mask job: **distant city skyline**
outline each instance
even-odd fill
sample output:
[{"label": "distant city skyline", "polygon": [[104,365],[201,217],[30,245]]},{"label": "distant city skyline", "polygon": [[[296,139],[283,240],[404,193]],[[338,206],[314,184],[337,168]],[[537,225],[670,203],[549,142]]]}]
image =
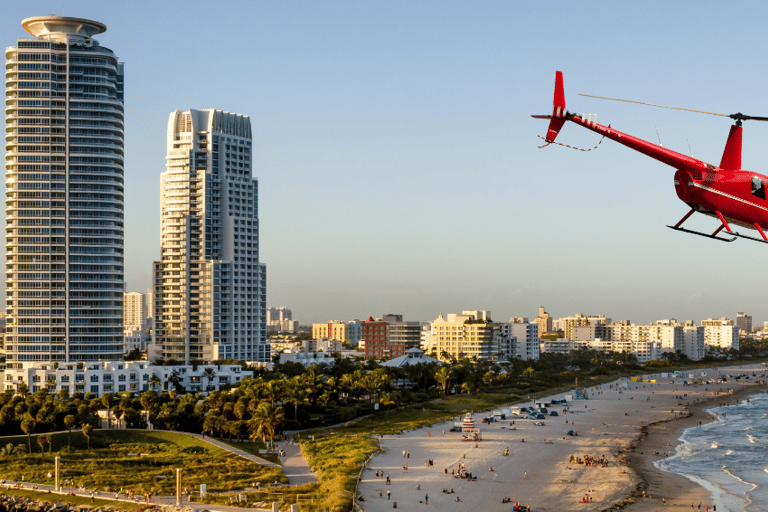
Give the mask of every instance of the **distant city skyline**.
[{"label": "distant city skyline", "polygon": [[[600,122],[671,148],[718,163],[731,122],[716,118],[579,97],[584,92],[718,112],[767,115],[762,87],[767,73],[748,49],[762,47],[762,26],[768,7],[762,3],[654,2],[641,5],[600,2],[527,5],[515,2],[324,3],[223,2],[213,11],[207,2],[119,4],[90,1],[68,2],[34,1],[6,5],[1,30],[7,47],[25,35],[19,20],[49,13],[99,20],[109,29],[98,40],[116,51],[131,72],[125,93],[125,291],[144,291],[151,286],[152,261],[159,259],[160,173],[164,171],[166,114],[178,108],[218,108],[251,116],[254,134],[254,176],[260,184],[261,260],[269,266],[267,306],[288,306],[303,324],[335,318],[357,318],[396,312],[408,320],[433,319],[440,313],[475,308],[491,310],[495,317],[534,316],[541,304],[554,316],[600,313],[642,324],[669,317],[698,320],[746,311],[761,326],[765,286],[760,276],[767,248],[747,241],[724,244],[667,230],[687,209],[674,195],[673,170],[608,141],[587,153],[556,146],[538,149],[547,124],[528,117],[550,110],[555,70],[564,71],[567,106],[573,111],[596,113]],[[764,172],[768,158],[768,126],[745,124],[743,166]],[[583,148],[595,146],[598,137],[568,125],[557,141]],[[712,38],[724,26],[740,26],[739,38]],[[584,32],[551,28],[564,18]],[[718,69],[739,69],[738,80],[731,73],[713,73]],[[709,229],[707,218],[692,228]]]}]

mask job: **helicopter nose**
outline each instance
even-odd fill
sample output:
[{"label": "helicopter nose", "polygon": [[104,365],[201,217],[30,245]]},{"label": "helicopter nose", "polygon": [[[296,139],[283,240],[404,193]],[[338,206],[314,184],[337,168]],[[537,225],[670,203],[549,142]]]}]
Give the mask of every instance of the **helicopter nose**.
[{"label": "helicopter nose", "polygon": [[694,190],[692,177],[686,170],[677,170],[674,176],[674,184],[678,198],[684,202],[689,202],[694,200]]}]

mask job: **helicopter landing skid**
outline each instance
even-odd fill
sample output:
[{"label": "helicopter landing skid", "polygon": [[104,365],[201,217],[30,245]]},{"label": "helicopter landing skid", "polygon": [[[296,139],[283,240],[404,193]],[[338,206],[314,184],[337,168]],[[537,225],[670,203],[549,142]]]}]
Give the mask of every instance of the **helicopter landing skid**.
[{"label": "helicopter landing skid", "polygon": [[757,242],[764,243],[768,244],[768,241],[767,241],[763,239],[750,236],[741,234],[737,232],[730,233],[737,237],[755,241]]},{"label": "helicopter landing skid", "polygon": [[735,241],[737,236],[739,237],[752,239],[752,240],[764,242],[763,240],[759,240],[745,235],[741,235],[734,232],[730,232],[730,234],[735,235],[733,238],[726,238],[717,236],[713,234],[709,234],[683,228],[674,226],[666,225],[671,229],[701,236],[721,241],[727,242],[731,242]]}]

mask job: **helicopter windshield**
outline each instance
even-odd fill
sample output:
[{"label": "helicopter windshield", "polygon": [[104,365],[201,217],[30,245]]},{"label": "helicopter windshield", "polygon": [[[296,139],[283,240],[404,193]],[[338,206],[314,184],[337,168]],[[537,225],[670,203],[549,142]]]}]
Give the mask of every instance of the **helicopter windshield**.
[{"label": "helicopter windshield", "polygon": [[765,186],[765,182],[760,178],[756,177],[751,177],[751,184],[752,194],[757,197],[762,199],[766,198]]}]

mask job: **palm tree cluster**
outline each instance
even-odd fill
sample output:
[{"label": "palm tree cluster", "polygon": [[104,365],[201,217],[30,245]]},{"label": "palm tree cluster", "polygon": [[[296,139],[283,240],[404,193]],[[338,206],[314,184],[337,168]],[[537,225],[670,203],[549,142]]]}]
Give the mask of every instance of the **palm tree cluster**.
[{"label": "palm tree cluster", "polygon": [[[75,393],[71,398],[64,392],[54,395],[42,390],[30,395],[22,386],[19,393],[8,391],[0,394],[0,436],[27,433],[31,452],[31,434],[63,430],[99,425],[98,411],[103,411],[107,429],[118,423],[131,428],[144,428],[148,422],[158,429],[194,432],[240,440],[251,439],[267,444],[285,429],[296,429],[343,422],[379,409],[420,402],[450,393],[473,393],[491,388],[545,386],[572,380],[574,371],[607,371],[618,366],[630,366],[637,363],[633,356],[584,350],[567,355],[543,354],[538,361],[523,361],[516,359],[498,362],[480,361],[469,359],[455,360],[444,366],[423,363],[399,368],[383,367],[374,361],[350,360],[334,354],[334,365],[313,365],[307,368],[294,362],[276,366],[275,370],[254,369],[254,378],[245,379],[227,391],[211,391],[208,395],[179,393],[170,378],[171,391],[162,391],[162,382],[155,376],[148,381],[152,389],[137,395],[132,393],[106,394],[99,398],[91,394]],[[212,372],[203,377],[209,384],[216,375]]]}]

